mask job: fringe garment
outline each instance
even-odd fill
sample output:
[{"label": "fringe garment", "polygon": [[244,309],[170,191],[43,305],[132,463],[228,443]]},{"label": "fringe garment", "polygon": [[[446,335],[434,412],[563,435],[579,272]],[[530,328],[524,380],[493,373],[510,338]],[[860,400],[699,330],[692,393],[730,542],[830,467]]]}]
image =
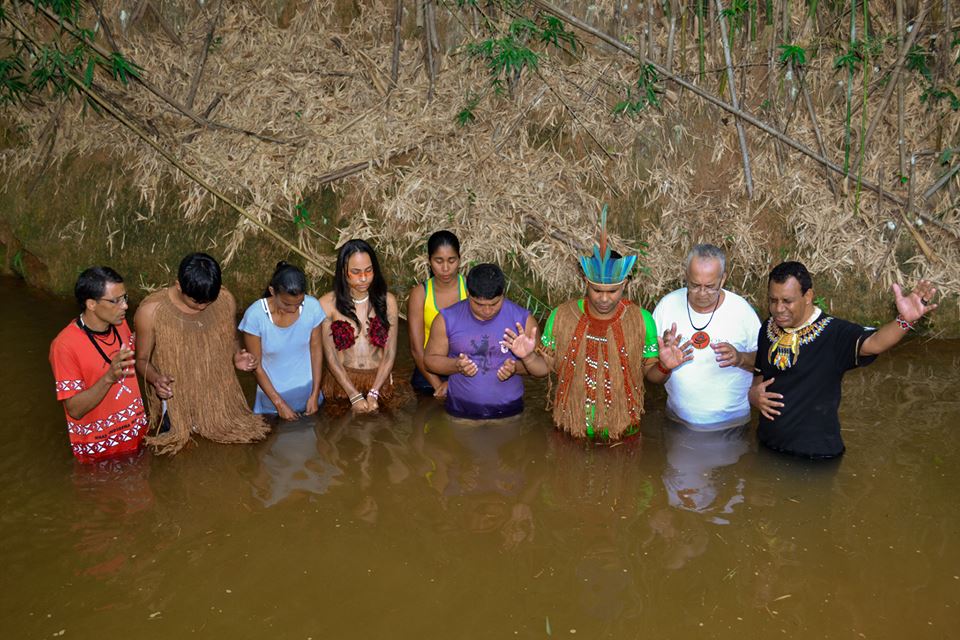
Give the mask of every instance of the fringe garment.
[{"label": "fringe garment", "polygon": [[[328,411],[333,415],[342,415],[350,406],[349,397],[329,369],[325,367],[321,382],[321,388]],[[344,368],[351,382],[358,392],[365,396],[373,386],[376,379],[378,368],[368,369],[359,369],[344,366]],[[394,397],[394,390],[392,373],[380,389],[378,403],[379,407],[388,409],[392,408]]]},{"label": "fringe garment", "polygon": [[[610,319],[598,319],[590,316],[586,301],[584,313],[580,311],[577,301],[573,300],[558,306],[553,328],[556,345],[554,356],[554,371],[557,376],[557,386],[552,408],[553,418],[558,428],[576,437],[594,437],[618,440],[632,427],[638,427],[643,412],[643,347],[645,339],[645,324],[640,308],[627,301],[621,301]],[[588,425],[592,422],[592,434],[588,432]]]},{"label": "fringe garment", "polygon": [[[154,318],[155,346],[150,359],[158,372],[174,377],[173,396],[166,403],[171,426],[170,431],[145,439],[161,454],[175,454],[190,441],[192,432],[219,443],[247,443],[262,440],[269,433],[269,426],[261,417],[252,414],[237,379],[233,360],[236,349],[235,302],[232,295],[222,288],[218,299],[197,314],[185,314],[175,306],[165,288],[148,296],[143,303],[158,302]],[[150,433],[155,433],[162,417],[161,402],[152,386],[147,394],[150,419]]]}]

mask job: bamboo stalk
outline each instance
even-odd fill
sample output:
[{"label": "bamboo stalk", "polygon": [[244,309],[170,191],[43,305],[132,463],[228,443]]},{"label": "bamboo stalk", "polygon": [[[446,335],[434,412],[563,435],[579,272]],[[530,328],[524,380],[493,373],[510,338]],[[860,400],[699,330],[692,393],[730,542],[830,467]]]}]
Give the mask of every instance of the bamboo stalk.
[{"label": "bamboo stalk", "polygon": [[[897,83],[897,130],[899,169],[898,176],[902,178],[906,173],[906,158],[904,134],[905,126],[905,100],[904,81],[901,77]],[[904,5],[904,0],[896,0],[897,37],[898,49],[902,50],[904,41],[905,24]]]},{"label": "bamboo stalk", "polygon": [[651,59],[655,58],[656,56],[654,33],[654,23],[655,19],[654,12],[654,5],[653,0],[646,0],[647,8],[647,29],[646,33],[647,53],[647,57]]},{"label": "bamboo stalk", "polygon": [[[851,141],[852,95],[854,75],[853,65],[850,65],[848,72],[846,92],[846,112],[844,136],[844,161],[843,168],[845,173],[849,168],[849,160]],[[856,5],[858,0],[850,0],[851,4],[850,32],[849,45],[851,50],[856,42]],[[846,190],[846,183],[844,187]]]},{"label": "bamboo stalk", "polygon": [[393,88],[397,87],[398,79],[400,55],[402,44],[402,36],[403,0],[395,0],[394,38],[392,58],[391,71],[391,85]]},{"label": "bamboo stalk", "polygon": [[960,163],[951,168],[932,184],[929,188],[925,190],[921,197],[925,201],[931,197],[940,189],[949,182],[951,178],[957,174],[960,169]]},{"label": "bamboo stalk", "polygon": [[[220,191],[197,174],[171,153],[150,137],[106,100],[86,85],[68,69],[62,71],[80,92],[86,95],[184,174],[212,195],[270,236],[276,241],[290,251],[299,255],[312,264],[329,275],[333,275],[332,271],[315,257],[299,248],[259,219],[248,212],[231,198]],[[7,21],[39,50],[41,44],[27,30],[8,15]]]},{"label": "bamboo stalk", "polygon": [[[179,102],[144,78],[139,75],[133,77],[135,81],[175,110],[204,128],[226,130],[244,134],[268,142],[280,144],[295,144],[295,141],[280,139],[238,127],[209,120],[200,116]],[[75,38],[84,42],[106,60],[113,55],[95,42],[88,41],[79,34],[75,26],[53,13],[46,6],[39,6],[40,11],[54,26],[63,28]],[[128,61],[133,62],[128,57]]]},{"label": "bamboo stalk", "polygon": [[196,94],[203,71],[213,39],[214,33],[217,25],[221,19],[224,1],[220,0],[218,7],[216,16],[211,20],[208,32],[203,44],[196,70],[193,75],[185,102],[187,108],[192,110],[194,105]]},{"label": "bamboo stalk", "polygon": [[423,8],[422,12],[423,18],[423,35],[424,59],[428,80],[427,102],[432,101],[435,89],[435,70],[433,62],[433,50],[430,33],[429,7],[432,0],[423,0]]},{"label": "bamboo stalk", "polygon": [[907,40],[901,48],[899,56],[894,66],[891,77],[885,90],[879,106],[871,121],[861,142],[860,149],[860,156],[855,173],[859,173],[863,160],[865,150],[881,118],[885,115],[886,107],[895,89],[899,84],[899,77],[904,66],[907,55],[915,42],[924,19],[930,7],[930,0],[924,0]]},{"label": "bamboo stalk", "polygon": [[[769,112],[773,114],[775,125],[777,121],[777,111],[776,54],[776,45],[779,21],[775,20],[773,14],[772,0],[768,0],[767,7],[767,21],[770,31],[770,37],[768,47],[768,67],[766,80],[767,90],[767,99]],[[779,176],[784,174],[784,151],[780,143],[775,138],[772,142]]]},{"label": "bamboo stalk", "polygon": [[[727,75],[732,105],[736,110],[740,110],[735,81],[732,59],[725,20],[721,16],[720,25],[721,42],[727,67]],[[735,122],[741,152],[747,197],[749,199],[753,199],[753,183],[750,165],[749,151],[743,125],[740,119],[736,117]],[[722,0],[716,0],[718,14],[722,15],[723,9]]]},{"label": "bamboo stalk", "polygon": [[900,210],[903,221],[914,238],[921,250],[930,262],[936,262],[940,260],[933,252],[919,233],[914,227],[909,218],[914,202],[914,177],[916,161],[916,154],[913,154],[910,159],[910,172],[908,186],[908,196],[904,208]]},{"label": "bamboo stalk", "polygon": [[[818,120],[811,97],[807,88],[805,80],[802,74],[802,69],[797,70],[798,77],[797,78],[806,107],[811,120],[820,153],[823,157],[827,157],[827,152]],[[835,197],[839,196],[839,191],[830,171],[824,170],[825,177],[831,191]],[[882,180],[877,183],[882,184]]]},{"label": "bamboo stalk", "polygon": [[667,47],[666,67],[669,71],[673,72],[674,52],[674,48],[676,32],[677,15],[678,11],[677,0],[670,0],[669,7],[670,11],[669,28]]}]

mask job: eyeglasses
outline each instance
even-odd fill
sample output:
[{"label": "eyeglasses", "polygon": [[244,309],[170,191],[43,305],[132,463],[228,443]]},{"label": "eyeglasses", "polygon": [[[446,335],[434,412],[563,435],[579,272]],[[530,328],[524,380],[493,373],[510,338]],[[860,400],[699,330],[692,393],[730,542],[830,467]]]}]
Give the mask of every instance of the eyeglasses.
[{"label": "eyeglasses", "polygon": [[129,304],[129,299],[128,294],[125,294],[116,298],[99,298],[115,306],[126,303]]},{"label": "eyeglasses", "polygon": [[722,282],[715,285],[692,284],[688,281],[686,284],[688,291],[697,292],[704,294],[711,294],[711,295],[719,293],[722,287]]}]

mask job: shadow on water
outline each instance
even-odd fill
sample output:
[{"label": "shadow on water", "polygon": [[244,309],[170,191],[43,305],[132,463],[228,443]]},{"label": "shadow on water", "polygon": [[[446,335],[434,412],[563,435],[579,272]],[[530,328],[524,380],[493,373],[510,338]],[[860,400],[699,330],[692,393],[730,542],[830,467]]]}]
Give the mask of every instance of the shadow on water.
[{"label": "shadow on water", "polygon": [[[432,398],[411,402],[391,414],[355,418],[321,415],[277,426],[267,441],[252,446],[220,446],[202,441],[173,458],[139,457],[91,467],[73,464],[46,357],[49,341],[74,313],[72,305],[28,290],[15,280],[0,280],[4,310],[0,333],[9,365],[0,374],[0,427],[6,451],[0,456],[2,561],[7,573],[0,596],[6,637],[103,637],[110,634],[147,638],[177,636],[257,638],[501,637],[730,638],[768,634],[790,637],[951,638],[960,610],[960,514],[955,493],[960,477],[957,393],[960,347],[957,343],[912,341],[866,369],[847,376],[842,414],[848,453],[841,461],[815,464],[758,450],[753,426],[719,434],[694,433],[666,420],[660,388],[649,391],[642,441],[596,447],[572,440],[551,429],[543,384],[528,383],[527,410],[515,419],[480,426],[450,418]],[[406,360],[396,379],[410,371]]]}]

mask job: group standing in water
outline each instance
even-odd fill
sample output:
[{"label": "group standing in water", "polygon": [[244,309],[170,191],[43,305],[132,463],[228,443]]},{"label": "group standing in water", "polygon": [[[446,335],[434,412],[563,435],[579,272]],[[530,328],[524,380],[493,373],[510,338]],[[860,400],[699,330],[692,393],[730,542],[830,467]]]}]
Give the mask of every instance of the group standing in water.
[{"label": "group standing in water", "polygon": [[[772,449],[811,458],[836,457],[844,452],[837,412],[843,374],[893,347],[932,309],[936,289],[923,279],[906,295],[894,284],[897,318],[874,330],[830,316],[814,304],[812,279],[803,264],[788,261],[773,268],[768,281],[769,319],[763,324],[744,299],[726,288],[726,255],[713,245],[695,245],[685,261],[685,286],[665,296],[652,314],[623,297],[637,257],[620,255],[607,247],[605,207],[598,241],[591,256],[580,258],[585,294],[554,308],[541,331],[531,312],[506,298],[506,277],[496,264],[480,263],[461,275],[460,242],[450,231],[437,231],[426,242],[430,277],[408,293],[408,336],[415,366],[410,383],[415,391],[441,399],[450,415],[469,420],[507,419],[523,412],[524,375],[556,378],[549,404],[556,427],[574,437],[608,442],[638,436],[644,408],[644,383],[667,384],[667,412],[679,430],[722,431],[749,423],[751,405],[760,411],[759,440]],[[122,277],[109,267],[90,267],[79,276],[74,292],[82,311],[51,343],[50,359],[75,458],[85,463],[138,451],[144,440],[162,453],[176,453],[196,434],[223,443],[255,442],[270,430],[265,414],[289,420],[320,411],[372,413],[396,401],[393,373],[399,327],[398,303],[388,289],[374,249],[364,240],[349,240],[339,248],[332,290],[319,298],[308,295],[306,276],[298,267],[280,261],[263,295],[246,309],[237,332],[235,298],[222,286],[220,266],[209,254],[190,254],[180,263],[176,284],[148,295],[135,313],[135,338],[125,319],[128,300]],[[258,383],[253,410],[246,403],[234,370],[253,372]],[[145,408],[135,372],[141,374],[148,394]]]}]

